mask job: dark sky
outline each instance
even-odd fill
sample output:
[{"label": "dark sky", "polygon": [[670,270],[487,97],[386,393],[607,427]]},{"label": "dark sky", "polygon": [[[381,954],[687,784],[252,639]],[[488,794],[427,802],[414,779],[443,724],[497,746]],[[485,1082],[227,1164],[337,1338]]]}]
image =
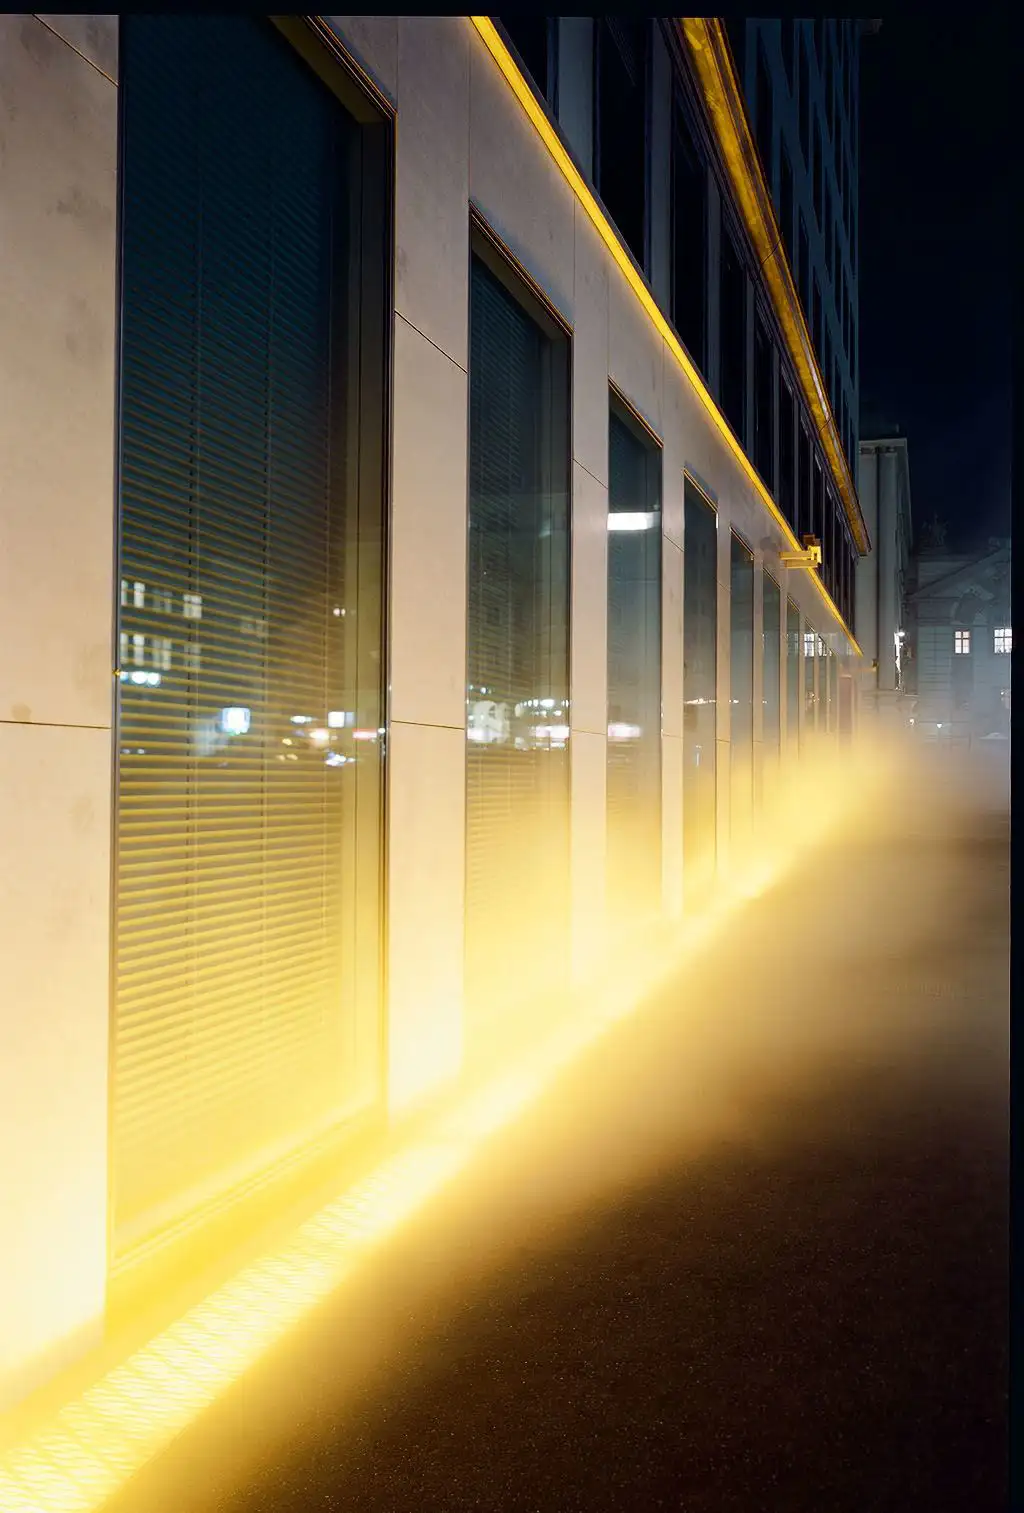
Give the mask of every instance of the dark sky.
[{"label": "dark sky", "polygon": [[936,513],[948,524],[950,546],[968,549],[1010,529],[1010,298],[1008,242],[1012,150],[1006,121],[1007,97],[998,69],[1007,56],[1008,28],[998,37],[993,15],[982,10],[976,18],[949,12],[884,19],[878,34],[862,38],[860,276],[862,417],[877,414],[897,424],[907,438],[915,529]]}]

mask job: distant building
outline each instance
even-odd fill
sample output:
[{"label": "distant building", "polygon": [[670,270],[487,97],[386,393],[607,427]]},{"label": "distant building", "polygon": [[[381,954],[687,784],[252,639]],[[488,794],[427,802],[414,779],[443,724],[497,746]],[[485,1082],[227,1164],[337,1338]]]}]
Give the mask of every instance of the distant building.
[{"label": "distant building", "polygon": [[959,555],[946,550],[940,530],[927,536],[913,559],[908,608],[907,641],[910,651],[908,690],[916,696],[912,716],[917,732],[941,740],[962,741],[1009,734],[1011,697],[1012,633],[1011,608],[1011,545],[1008,539],[992,538],[983,552]]},{"label": "distant building", "polygon": [[856,597],[855,622],[864,659],[861,677],[862,711],[867,716],[873,711],[883,720],[901,723],[906,717],[903,707],[906,691],[906,601],[909,583],[912,524],[909,464],[906,439],[898,434],[898,427],[878,424],[873,438],[860,441],[859,493],[873,550],[856,563]]}]

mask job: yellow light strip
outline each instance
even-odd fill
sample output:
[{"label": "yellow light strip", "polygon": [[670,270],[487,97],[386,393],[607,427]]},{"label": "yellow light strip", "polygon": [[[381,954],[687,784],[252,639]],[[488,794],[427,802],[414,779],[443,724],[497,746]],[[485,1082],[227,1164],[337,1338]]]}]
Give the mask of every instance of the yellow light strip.
[{"label": "yellow light strip", "polygon": [[[817,843],[843,812],[854,793],[863,801],[866,782],[827,785],[835,805],[798,810],[797,822],[787,821],[785,850],[770,859],[753,857],[747,870],[737,870],[708,913],[673,930],[669,941],[638,942],[635,950],[620,954],[600,979],[587,987],[561,1022],[552,1025],[547,1015],[523,1054],[513,1056],[500,1075],[471,1090],[437,1116],[430,1127],[301,1226],[279,1250],[251,1264],[76,1397],[57,1408],[43,1425],[0,1454],[0,1513],[96,1513],[315,1307],[328,1298],[363,1259],[465,1169],[487,1138],[516,1119],[552,1085],[560,1071],[647,1000],[693,951],[706,948],[726,929],[735,910],[791,868],[808,845]],[[802,758],[790,781],[805,791],[808,759]],[[791,801],[782,793],[779,811],[792,812]]]},{"label": "yellow light strip", "polygon": [[[554,161],[639,301],[647,317],[664,340],[716,428],[790,547],[798,551],[802,546],[752,464],[634,264],[630,256],[556,132],[490,18],[473,16],[470,20]],[[848,639],[855,655],[862,655],[858,645],[817,572],[812,577],[823,601]]]},{"label": "yellow light strip", "polygon": [[806,401],[813,417],[859,551],[869,551],[868,533],[812,341],[785,252],[784,240],[750,129],[748,117],[721,21],[717,18],[678,18],[678,24],[692,59],[706,109],[720,147],[739,208],[758,257]]}]

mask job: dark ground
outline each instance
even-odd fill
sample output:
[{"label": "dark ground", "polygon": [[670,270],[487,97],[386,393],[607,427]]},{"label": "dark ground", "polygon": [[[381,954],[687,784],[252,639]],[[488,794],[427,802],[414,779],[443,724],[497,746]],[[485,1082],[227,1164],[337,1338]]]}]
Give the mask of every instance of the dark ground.
[{"label": "dark ground", "polygon": [[705,1513],[1000,1513],[1007,1508],[1008,956],[1008,816],[998,800],[980,806],[955,787],[913,774],[897,814],[856,824],[737,918],[712,966],[692,966],[647,1014],[621,1027],[563,1082],[548,1105],[496,1140],[443,1209],[424,1215],[260,1370],[213,1411],[117,1504],[136,1513],[274,1513],[342,1509],[397,1513],[674,1509]]}]

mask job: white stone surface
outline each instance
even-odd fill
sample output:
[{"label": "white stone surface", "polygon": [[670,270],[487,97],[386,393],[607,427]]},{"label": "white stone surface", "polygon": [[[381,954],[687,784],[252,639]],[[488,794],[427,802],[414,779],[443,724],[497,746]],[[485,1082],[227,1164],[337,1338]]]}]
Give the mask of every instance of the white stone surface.
[{"label": "white stone surface", "polygon": [[390,713],[398,721],[464,728],[466,688],[467,459],[467,378],[464,371],[398,316],[395,323],[392,518],[391,535]]},{"label": "white stone surface", "polygon": [[398,43],[399,119],[396,135],[396,311],[465,370],[468,361],[469,179],[469,62],[470,24],[468,17],[413,17],[404,18]]},{"label": "white stone surface", "polygon": [[482,42],[475,41],[470,53],[470,145],[469,183],[471,199],[490,227],[529,274],[555,310],[571,323],[573,306],[575,198],[517,99],[513,96]]},{"label": "white stone surface", "polygon": [[576,462],[573,470],[571,628],[571,725],[574,732],[585,731],[605,738],[607,727],[607,567],[608,553],[607,530],[607,489]]},{"label": "white stone surface", "polygon": [[571,741],[571,785],[572,805],[570,838],[571,852],[571,956],[573,976],[578,980],[587,976],[606,948],[606,784],[607,744],[606,735],[574,730]]},{"label": "white stone surface", "polygon": [[664,736],[682,737],[683,631],[683,553],[675,543],[662,536],[662,732]]},{"label": "white stone surface", "polygon": [[84,58],[91,63],[113,83],[118,80],[119,15],[38,15],[37,19],[52,30]]},{"label": "white stone surface", "polygon": [[110,726],[113,661],[115,321],[117,101],[115,87],[33,16],[0,16],[0,202],[3,232],[0,242],[0,721]]},{"label": "white stone surface", "polygon": [[324,18],[350,55],[392,103],[397,100],[399,39],[402,18],[394,16],[328,16]]},{"label": "white stone surface", "polygon": [[465,731],[392,721],[388,755],[388,929],[388,1097],[392,1110],[407,1108],[457,1073],[462,1054],[465,875]]},{"label": "white stone surface", "polygon": [[4,966],[0,1001],[0,1214],[6,1242],[0,1249],[0,1404],[17,1398],[97,1338],[101,1330],[106,1270],[109,983],[111,735],[109,731],[0,722],[0,957]]}]

